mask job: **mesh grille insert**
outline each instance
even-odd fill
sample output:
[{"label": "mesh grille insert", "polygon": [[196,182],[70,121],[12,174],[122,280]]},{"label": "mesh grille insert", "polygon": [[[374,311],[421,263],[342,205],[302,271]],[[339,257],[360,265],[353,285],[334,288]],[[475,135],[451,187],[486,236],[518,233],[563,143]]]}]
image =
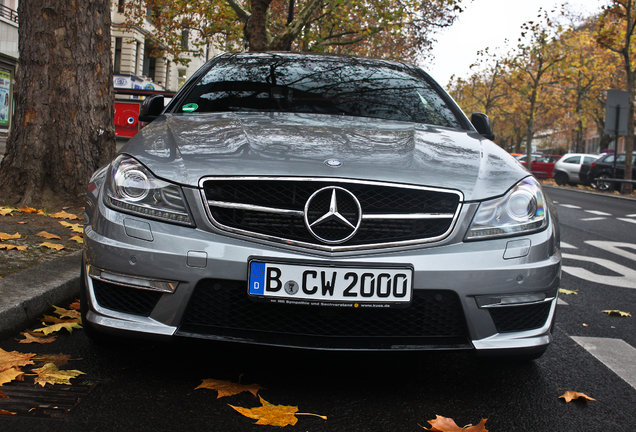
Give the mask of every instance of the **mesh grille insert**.
[{"label": "mesh grille insert", "polygon": [[92,281],[94,293],[98,304],[105,308],[125,313],[144,316],[149,316],[163,293],[158,292],[122,286],[94,279]]}]

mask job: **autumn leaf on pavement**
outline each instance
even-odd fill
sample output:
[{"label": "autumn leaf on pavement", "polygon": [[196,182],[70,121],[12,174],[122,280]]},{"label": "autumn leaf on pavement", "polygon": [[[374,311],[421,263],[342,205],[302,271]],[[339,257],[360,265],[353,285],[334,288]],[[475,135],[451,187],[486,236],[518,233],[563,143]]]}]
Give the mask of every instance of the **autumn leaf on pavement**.
[{"label": "autumn leaf on pavement", "polygon": [[79,217],[73,214],[65,212],[66,211],[61,211],[61,212],[50,214],[50,217],[61,219],[65,219],[72,220],[80,219]]},{"label": "autumn leaf on pavement", "polygon": [[79,235],[76,235],[71,237],[70,236],[69,240],[76,241],[78,243],[82,244],[84,243],[84,239],[80,236]]},{"label": "autumn leaf on pavement", "polygon": [[45,231],[42,231],[37,234],[37,235],[44,238],[51,239],[60,239],[62,238],[54,234],[49,233]]},{"label": "autumn leaf on pavement", "polygon": [[76,311],[80,311],[80,304],[79,300],[75,300],[74,302],[69,305],[69,308]]},{"label": "autumn leaf on pavement", "polygon": [[0,387],[4,384],[20,378],[23,374],[23,373],[19,368],[15,367],[11,367],[4,370],[0,370]]},{"label": "autumn leaf on pavement", "polygon": [[0,207],[0,214],[1,216],[5,216],[15,211],[16,211],[16,209],[9,207]]},{"label": "autumn leaf on pavement", "polygon": [[70,228],[73,232],[83,233],[84,231],[82,226],[78,223],[74,224],[64,221],[60,221],[59,223],[66,227]]},{"label": "autumn leaf on pavement", "polygon": [[39,245],[40,246],[47,247],[47,248],[59,250],[64,249],[64,246],[59,244],[56,244],[48,242],[45,242]]},{"label": "autumn leaf on pavement", "polygon": [[75,310],[71,310],[55,306],[53,306],[55,310],[55,313],[61,318],[68,318],[81,320],[81,314],[79,311]]},{"label": "autumn leaf on pavement", "polygon": [[58,323],[48,326],[34,330],[34,332],[42,332],[45,336],[50,334],[65,329],[70,333],[72,333],[73,329],[81,329],[82,327],[77,320],[70,320]]},{"label": "autumn leaf on pavement", "polygon": [[201,385],[200,385],[194,389],[207,389],[216,390],[218,394],[217,399],[222,397],[235,395],[244,392],[249,392],[256,396],[259,390],[264,389],[256,384],[246,385],[238,383],[233,383],[229,381],[210,379],[204,379]]},{"label": "autumn leaf on pavement", "polygon": [[29,207],[25,207],[23,208],[18,208],[17,210],[22,213],[39,213],[41,210]]},{"label": "autumn leaf on pavement", "polygon": [[4,395],[1,390],[0,392],[0,399],[3,398],[8,398],[8,396]]},{"label": "autumn leaf on pavement", "polygon": [[53,363],[46,363],[43,367],[34,369],[32,370],[37,376],[34,381],[36,384],[40,384],[43,388],[45,384],[61,384],[72,385],[69,380],[85,373],[78,370],[59,370],[57,366]]},{"label": "autumn leaf on pavement", "polygon": [[22,238],[20,234],[16,232],[15,234],[11,235],[6,233],[0,232],[0,240],[4,241],[5,240]]},{"label": "autumn leaf on pavement", "polygon": [[25,332],[19,333],[26,338],[24,339],[19,339],[18,342],[23,344],[30,343],[37,343],[41,344],[54,342],[56,340],[56,336],[46,336],[37,334],[29,331],[30,332]]},{"label": "autumn leaf on pavement", "polygon": [[583,399],[587,404],[591,399],[591,401],[595,401],[597,400],[590,397],[583,393],[572,391],[565,391],[565,393],[558,397],[564,399],[566,403],[568,403],[576,399]]},{"label": "autumn leaf on pavement", "polygon": [[631,317],[631,313],[618,310],[603,310],[602,312],[606,313],[611,316],[630,317]]},{"label": "autumn leaf on pavement", "polygon": [[292,406],[274,405],[266,401],[259,395],[262,406],[254,408],[246,408],[229,405],[231,407],[241,414],[247,417],[259,420],[254,424],[280,426],[295,425],[298,420],[295,415],[310,415],[319,417],[326,420],[327,416],[320,416],[315,414],[305,413],[298,413],[298,407]]},{"label": "autumn leaf on pavement", "polygon": [[80,360],[82,359],[74,359],[69,355],[59,353],[61,354],[46,354],[38,355],[32,359],[37,362],[48,363],[54,363],[57,367],[62,366],[73,360]]},{"label": "autumn leaf on pavement", "polygon": [[20,251],[26,251],[28,247],[24,246],[20,246],[8,244],[0,244],[0,249],[4,249],[9,250],[16,249]]},{"label": "autumn leaf on pavement", "polygon": [[486,419],[482,419],[480,423],[474,426],[470,424],[464,427],[459,427],[453,419],[444,417],[437,415],[435,420],[429,420],[428,423],[432,426],[431,430],[423,426],[422,428],[429,431],[438,432],[489,432],[485,427]]},{"label": "autumn leaf on pavement", "polygon": [[0,415],[16,415],[16,413],[14,412],[7,411],[2,409],[0,409]]},{"label": "autumn leaf on pavement", "polygon": [[561,288],[559,289],[559,293],[567,295],[569,295],[573,294],[578,295],[578,290],[569,290]]},{"label": "autumn leaf on pavement", "polygon": [[37,354],[27,353],[20,353],[15,351],[9,352],[5,351],[0,348],[0,371],[13,367],[19,367],[34,364],[31,359]]}]

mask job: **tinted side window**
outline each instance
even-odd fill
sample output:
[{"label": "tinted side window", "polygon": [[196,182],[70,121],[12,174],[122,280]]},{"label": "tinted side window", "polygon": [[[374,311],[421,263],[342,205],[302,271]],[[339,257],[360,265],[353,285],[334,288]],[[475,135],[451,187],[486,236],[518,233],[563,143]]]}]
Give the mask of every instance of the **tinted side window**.
[{"label": "tinted side window", "polygon": [[598,158],[594,157],[586,156],[584,159],[584,163],[586,164],[590,164],[596,160]]},{"label": "tinted side window", "polygon": [[580,156],[571,156],[573,157],[568,157],[568,158],[563,160],[562,162],[564,163],[573,164],[579,164],[580,162]]},{"label": "tinted side window", "polygon": [[423,123],[442,126],[461,128],[460,123],[444,100],[426,80],[411,70],[388,64],[369,64],[353,59],[262,56],[255,56],[222,59],[195,85],[176,112],[181,113],[223,112],[232,111],[287,112],[357,116]]}]

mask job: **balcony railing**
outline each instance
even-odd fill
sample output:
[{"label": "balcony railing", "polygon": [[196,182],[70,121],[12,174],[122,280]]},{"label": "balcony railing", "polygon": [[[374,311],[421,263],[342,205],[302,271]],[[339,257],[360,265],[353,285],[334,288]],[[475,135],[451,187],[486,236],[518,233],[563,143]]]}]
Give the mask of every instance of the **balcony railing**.
[{"label": "balcony railing", "polygon": [[0,17],[7,19],[16,23],[18,23],[18,16],[17,12],[10,8],[4,5],[0,5]]}]

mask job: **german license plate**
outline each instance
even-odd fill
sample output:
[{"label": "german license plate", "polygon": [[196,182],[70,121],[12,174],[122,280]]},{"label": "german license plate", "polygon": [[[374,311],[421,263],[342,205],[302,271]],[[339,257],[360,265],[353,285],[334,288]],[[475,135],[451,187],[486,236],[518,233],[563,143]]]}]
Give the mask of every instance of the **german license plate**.
[{"label": "german license plate", "polygon": [[248,293],[253,300],[277,303],[322,306],[373,307],[388,307],[405,306],[410,303],[412,295],[413,268],[406,265],[402,266],[331,265],[309,264],[301,264],[260,260],[249,260]]}]

